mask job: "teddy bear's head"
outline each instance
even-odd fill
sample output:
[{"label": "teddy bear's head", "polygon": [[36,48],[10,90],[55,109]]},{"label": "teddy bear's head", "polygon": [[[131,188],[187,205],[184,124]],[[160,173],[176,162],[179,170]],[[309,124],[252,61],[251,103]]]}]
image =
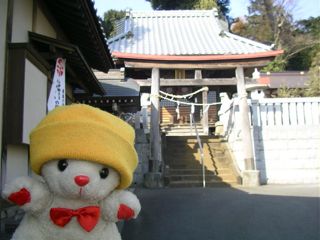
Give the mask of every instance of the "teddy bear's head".
[{"label": "teddy bear's head", "polygon": [[120,184],[120,176],[114,169],[98,163],[88,161],[69,159],[62,159],[60,160],[54,160],[44,164],[41,170],[41,174],[52,192],[56,195],[72,199],[96,200],[100,200],[104,198]]},{"label": "teddy bear's head", "polygon": [[42,175],[53,192],[61,195],[70,194],[72,197],[79,196],[80,190],[83,198],[99,198],[110,192],[113,188],[123,189],[129,186],[132,182],[133,172],[137,165],[137,154],[134,147],[134,131],[132,127],[120,119],[108,113],[96,108],[81,104],[75,104],[67,106],[58,107],[49,113],[30,134],[30,158],[31,166],[34,172]]}]

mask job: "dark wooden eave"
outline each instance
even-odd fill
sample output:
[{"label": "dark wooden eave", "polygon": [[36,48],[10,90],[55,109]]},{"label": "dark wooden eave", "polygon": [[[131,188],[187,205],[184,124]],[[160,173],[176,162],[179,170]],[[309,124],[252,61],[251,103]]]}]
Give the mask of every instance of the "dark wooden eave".
[{"label": "dark wooden eave", "polygon": [[118,61],[124,63],[125,67],[129,68],[152,69],[150,68],[173,69],[234,69],[237,67],[251,68],[254,67],[261,67],[266,65],[274,59],[273,57],[266,57],[268,58],[248,59],[241,60],[213,61],[198,61],[194,62],[190,61],[187,62],[183,61],[151,61],[147,60],[125,59],[118,59]]},{"label": "dark wooden eave", "polygon": [[115,103],[121,106],[140,106],[140,97],[138,96],[129,96],[115,97],[117,96],[110,97],[104,96],[96,97],[98,96],[93,97],[83,96],[79,95],[77,96],[76,97],[76,102],[79,103],[86,104],[97,107],[110,107]]},{"label": "dark wooden eave", "polygon": [[51,38],[38,34],[29,31],[29,41],[38,52],[43,58],[50,62],[55,61],[55,58],[58,56],[66,58],[67,70],[69,65],[73,71],[72,72],[75,77],[81,86],[82,84],[91,94],[95,93],[100,95],[104,95],[106,93],[104,89],[96,78],[94,74],[85,59],[78,47],[74,45],[66,43],[62,41]]},{"label": "dark wooden eave", "polygon": [[106,72],[111,68],[113,68],[113,63],[111,55],[106,42],[104,33],[102,29],[94,7],[94,3],[90,0],[74,0],[70,1],[64,0],[43,0],[59,24],[70,41],[74,44],[78,46],[91,68]]},{"label": "dark wooden eave", "polygon": [[[161,77],[160,82],[160,86],[162,87],[185,86],[232,86],[236,85],[236,78],[214,78],[194,79],[162,79]],[[141,80],[135,79],[135,80],[140,87],[150,87],[151,85],[151,79]]]}]

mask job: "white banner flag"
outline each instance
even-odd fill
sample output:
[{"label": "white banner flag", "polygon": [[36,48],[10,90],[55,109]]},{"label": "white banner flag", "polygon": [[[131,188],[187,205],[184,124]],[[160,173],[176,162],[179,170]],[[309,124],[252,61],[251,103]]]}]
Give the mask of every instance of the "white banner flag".
[{"label": "white banner flag", "polygon": [[53,110],[56,107],[65,105],[65,69],[66,71],[65,64],[66,60],[61,58],[57,58],[56,63],[54,75],[52,85],[50,92],[47,106],[49,111]]}]

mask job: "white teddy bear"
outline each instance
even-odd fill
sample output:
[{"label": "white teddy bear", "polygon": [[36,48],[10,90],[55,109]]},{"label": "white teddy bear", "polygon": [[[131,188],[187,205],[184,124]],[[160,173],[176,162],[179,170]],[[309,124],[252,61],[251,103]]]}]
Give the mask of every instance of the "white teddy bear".
[{"label": "white teddy bear", "polygon": [[33,131],[30,136],[30,157],[31,167],[36,173],[40,173],[42,177],[37,180],[35,178],[23,177],[16,179],[13,183],[6,185],[3,194],[6,199],[20,206],[26,213],[22,221],[13,236],[11,240],[77,240],[81,239],[92,240],[121,240],[115,221],[126,220],[137,217],[141,208],[139,201],[133,193],[123,190],[131,184],[133,172],[137,164],[137,156],[133,146],[134,136],[133,129],[123,121],[105,112],[85,105],[78,104],[64,107],[59,107],[51,112]]}]

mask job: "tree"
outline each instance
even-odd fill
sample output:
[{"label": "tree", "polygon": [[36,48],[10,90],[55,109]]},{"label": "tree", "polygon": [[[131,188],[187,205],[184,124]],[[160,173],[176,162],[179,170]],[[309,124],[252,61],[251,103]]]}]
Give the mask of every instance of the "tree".
[{"label": "tree", "polygon": [[117,22],[125,17],[125,11],[120,11],[111,9],[111,10],[108,11],[104,13],[104,18],[102,22],[102,25],[106,34],[107,38],[108,38],[116,33],[116,26]]},{"label": "tree", "polygon": [[[236,20],[231,29],[235,29],[234,32],[245,37],[268,44],[273,44],[275,49],[281,49],[285,51],[283,55],[279,56],[272,62],[264,68],[264,71],[282,71],[286,69],[290,61],[293,63],[298,60],[299,55],[304,57],[303,53],[308,54],[310,53],[306,50],[316,46],[316,38],[311,36],[311,34],[301,33],[301,31],[296,31],[297,27],[294,24],[290,11],[294,6],[292,1],[284,0],[251,0],[248,9],[249,14],[246,17],[245,21],[237,19]],[[310,23],[302,22],[299,26],[313,26],[312,29],[316,29],[314,22]],[[311,61],[310,60],[305,62],[309,65]],[[296,68],[295,70],[304,68]]]},{"label": "tree", "polygon": [[309,39],[309,45],[302,44],[306,48],[302,50],[289,59],[287,67],[288,70],[308,70],[312,63],[313,59],[320,50],[320,17],[315,18],[313,17],[309,17],[311,18],[298,21],[295,25],[295,31],[294,35],[298,37],[303,36],[301,40]]},{"label": "tree", "polygon": [[320,52],[318,52],[314,58],[309,72],[309,79],[308,86],[306,90],[305,95],[311,97],[319,97],[320,95]]},{"label": "tree", "polygon": [[281,86],[277,91],[277,97],[282,98],[299,97],[303,97],[304,95],[304,90],[300,88],[289,88],[285,86]]},{"label": "tree", "polygon": [[229,11],[230,0],[145,0],[151,2],[151,4],[153,9],[162,10],[166,10],[193,9],[204,9],[209,10],[213,8],[218,8],[221,15],[225,16],[226,17]]}]

